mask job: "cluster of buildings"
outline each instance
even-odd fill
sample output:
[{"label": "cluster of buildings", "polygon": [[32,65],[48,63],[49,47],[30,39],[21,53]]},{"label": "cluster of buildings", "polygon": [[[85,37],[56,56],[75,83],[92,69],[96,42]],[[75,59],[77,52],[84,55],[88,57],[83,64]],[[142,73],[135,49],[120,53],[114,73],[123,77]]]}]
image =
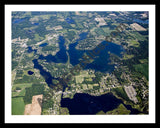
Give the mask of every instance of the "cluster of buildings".
[{"label": "cluster of buildings", "polygon": [[104,19],[105,18],[99,17],[98,19],[98,17],[94,19],[98,22],[99,22],[98,26],[102,26],[107,25],[107,24]]},{"label": "cluster of buildings", "polygon": [[18,38],[12,39],[12,43],[18,44],[22,47],[26,48],[27,46],[26,42],[30,39],[26,38],[27,39],[21,39],[19,36]]},{"label": "cluster of buildings", "polygon": [[128,86],[124,86],[125,91],[130,100],[134,101],[134,103],[137,103],[138,101],[136,97],[137,94],[135,90],[132,85]]}]

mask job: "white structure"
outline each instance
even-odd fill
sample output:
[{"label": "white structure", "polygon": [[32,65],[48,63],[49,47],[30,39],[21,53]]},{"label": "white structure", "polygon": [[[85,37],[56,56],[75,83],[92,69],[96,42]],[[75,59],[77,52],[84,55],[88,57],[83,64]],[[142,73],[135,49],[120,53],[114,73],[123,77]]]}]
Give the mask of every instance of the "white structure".
[{"label": "white structure", "polygon": [[137,94],[135,90],[132,85],[130,86],[124,86],[125,91],[127,94],[130,100],[134,101],[134,103],[137,103],[138,101],[136,97]]}]

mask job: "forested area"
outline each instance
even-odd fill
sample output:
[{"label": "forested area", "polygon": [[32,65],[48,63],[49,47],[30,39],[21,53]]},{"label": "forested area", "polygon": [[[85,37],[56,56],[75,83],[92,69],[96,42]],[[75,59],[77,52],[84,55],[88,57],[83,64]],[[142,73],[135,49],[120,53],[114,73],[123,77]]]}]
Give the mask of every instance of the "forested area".
[{"label": "forested area", "polygon": [[[140,76],[145,76],[148,81],[148,60],[149,52],[148,45],[148,41],[140,41],[140,46],[138,47],[129,47],[126,51],[127,54],[133,54],[134,56],[133,58],[125,60],[123,60],[123,65],[125,65],[129,67],[129,68],[132,72],[136,72],[140,74]],[[146,61],[144,62],[140,61],[140,60],[144,59],[143,60],[145,59]]]},{"label": "forested area", "polygon": [[54,103],[53,98],[53,90],[49,88],[49,90],[48,91],[44,91],[43,96],[43,100],[42,103],[43,101],[42,107],[43,111],[45,109],[52,108]]},{"label": "forested area", "polygon": [[49,51],[53,51],[57,50],[57,47],[49,45],[46,46],[42,48],[42,52]]},{"label": "forested area", "polygon": [[29,83],[33,82],[34,83],[39,82],[39,78],[38,80],[35,76],[32,76],[24,75],[22,78],[18,79],[17,78],[14,82],[14,84],[25,83]]},{"label": "forested area", "polygon": [[34,84],[36,83],[32,84],[32,87],[26,88],[24,89],[26,90],[25,95],[23,99],[25,104],[31,104],[32,102],[32,97],[35,95],[39,95],[44,93],[44,85],[37,82],[38,83]]},{"label": "forested area", "polygon": [[128,97],[123,87],[118,87],[120,88],[112,88],[111,91],[115,92],[118,96],[123,98],[123,99],[127,101],[131,101]]}]

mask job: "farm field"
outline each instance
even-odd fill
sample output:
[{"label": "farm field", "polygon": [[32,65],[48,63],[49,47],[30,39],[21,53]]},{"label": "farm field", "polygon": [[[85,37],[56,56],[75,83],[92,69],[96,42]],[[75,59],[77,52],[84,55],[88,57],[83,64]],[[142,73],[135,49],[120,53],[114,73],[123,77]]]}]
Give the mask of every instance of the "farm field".
[{"label": "farm field", "polygon": [[12,98],[12,115],[24,115],[24,111],[25,105],[23,99],[23,97],[19,97],[15,98]]}]

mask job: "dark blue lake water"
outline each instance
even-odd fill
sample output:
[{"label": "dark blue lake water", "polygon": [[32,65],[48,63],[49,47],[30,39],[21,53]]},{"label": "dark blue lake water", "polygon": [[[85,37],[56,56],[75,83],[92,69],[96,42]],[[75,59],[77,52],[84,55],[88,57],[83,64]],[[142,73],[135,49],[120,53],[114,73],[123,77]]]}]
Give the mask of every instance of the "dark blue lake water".
[{"label": "dark blue lake water", "polygon": [[[86,66],[85,69],[93,69],[97,71],[105,72],[109,72],[113,71],[114,67],[114,65],[109,65],[108,63],[110,62],[109,57],[108,51],[117,55],[121,57],[121,52],[124,51],[122,46],[120,45],[119,45],[109,42],[104,41],[100,43],[103,44],[108,44],[104,49],[100,51],[100,52],[94,59],[94,61]],[[88,33],[86,32],[79,34],[80,38],[74,43],[69,45],[69,49],[68,51],[70,58],[70,63],[74,66],[80,63],[80,59],[81,59],[84,53],[93,53],[93,50],[78,50],[74,47],[76,47],[78,43],[78,41],[82,40],[86,38]],[[59,43],[60,51],[54,56],[50,55],[46,56],[40,55],[38,59],[40,59],[44,60],[44,59],[48,62],[62,63],[66,63],[68,59],[66,52],[67,51],[65,46],[64,45],[65,41],[63,37],[61,35],[59,38],[60,42]]]},{"label": "dark blue lake water", "polygon": [[11,22],[14,24],[23,22],[25,19],[17,19],[19,18],[15,19]]},{"label": "dark blue lake water", "polygon": [[29,76],[30,75],[34,74],[34,72],[30,71],[28,71]]},{"label": "dark blue lake water", "polygon": [[37,50],[35,48],[33,51],[32,46],[31,48],[29,45],[28,50],[27,52],[30,53],[34,51],[36,54]]},{"label": "dark blue lake water", "polygon": [[[113,71],[114,67],[114,65],[109,65],[108,63],[110,62],[109,57],[108,51],[110,51],[110,52],[115,54],[121,57],[122,56],[121,53],[123,50],[122,46],[109,42],[104,41],[100,43],[103,44],[109,44],[102,50],[101,50],[99,54],[95,57],[94,56],[94,61],[86,66],[85,69],[94,69],[96,71],[106,72],[110,72]],[[70,50],[68,52],[70,56],[71,60],[70,58],[70,63],[74,66],[80,63],[80,60],[85,52],[89,55],[89,53],[93,53],[93,50],[79,50],[75,49],[75,48],[77,44],[78,43],[73,43],[75,44],[71,44],[69,47]]]},{"label": "dark blue lake water", "polygon": [[31,31],[33,30],[28,30],[29,33],[33,32]]},{"label": "dark blue lake water", "polygon": [[43,47],[48,45],[48,43],[42,43],[44,44],[40,44],[39,47]]},{"label": "dark blue lake water", "polygon": [[69,114],[74,115],[88,115],[95,114],[101,110],[105,112],[105,113],[112,110],[116,108],[122,103],[127,109],[131,111],[130,115],[131,114],[137,114],[142,113],[136,109],[134,109],[129,105],[125,105],[122,100],[116,98],[112,93],[108,93],[100,96],[92,96],[88,94],[82,93],[76,93],[73,98],[74,99],[66,98],[62,98],[61,101],[61,107],[67,107],[69,110]]},{"label": "dark blue lake water", "polygon": [[39,25],[39,23],[33,23],[33,25]]},{"label": "dark blue lake water", "polygon": [[70,18],[66,18],[66,20],[65,18],[66,22],[70,24],[75,23],[75,21],[74,20]]},{"label": "dark blue lake water", "polygon": [[134,19],[133,21],[137,22],[138,23],[148,24],[149,22],[148,18],[147,20]]}]

